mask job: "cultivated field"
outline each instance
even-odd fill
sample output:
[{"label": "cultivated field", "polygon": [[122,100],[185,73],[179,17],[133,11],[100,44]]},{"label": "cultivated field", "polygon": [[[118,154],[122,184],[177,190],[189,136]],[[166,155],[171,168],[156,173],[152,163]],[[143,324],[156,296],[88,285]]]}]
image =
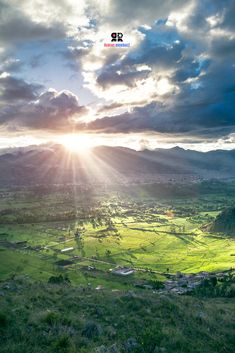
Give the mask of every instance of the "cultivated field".
[{"label": "cultivated field", "polygon": [[[142,279],[151,279],[164,280],[166,274],[174,274],[179,271],[185,273],[196,273],[200,271],[216,271],[227,270],[234,266],[235,252],[233,234],[210,233],[206,227],[224,207],[234,205],[233,193],[227,193],[228,186],[217,185],[206,195],[199,190],[197,194],[188,197],[184,195],[164,196],[150,195],[149,187],[136,187],[118,190],[107,190],[103,188],[92,189],[88,188],[56,187],[49,192],[42,188],[6,190],[1,190],[0,217],[0,251],[1,255],[0,278],[4,279],[14,274],[27,274],[36,279],[47,279],[52,275],[66,272],[74,283],[108,286],[108,287],[121,288]],[[123,278],[114,275],[109,271],[119,265],[134,268],[135,272],[132,276]],[[151,186],[155,191],[159,186]],[[229,188],[235,188],[232,183]]]}]

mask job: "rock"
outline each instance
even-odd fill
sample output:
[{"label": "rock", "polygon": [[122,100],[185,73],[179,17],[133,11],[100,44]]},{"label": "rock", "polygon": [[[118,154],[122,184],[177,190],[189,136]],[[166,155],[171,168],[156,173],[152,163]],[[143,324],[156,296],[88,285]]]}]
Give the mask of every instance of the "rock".
[{"label": "rock", "polygon": [[206,320],[207,318],[206,312],[205,314],[203,311],[200,311],[196,313],[196,318],[200,321]]},{"label": "rock", "polygon": [[103,345],[101,346],[96,348],[93,352],[94,353],[107,353],[107,348]]},{"label": "rock", "polygon": [[118,345],[114,344],[113,345],[109,347],[108,352],[109,353],[120,353],[120,351],[117,346]]},{"label": "rock", "polygon": [[126,352],[131,352],[135,349],[139,347],[139,344],[135,338],[131,337],[125,342],[124,341],[124,345],[123,343]]},{"label": "rock", "polygon": [[116,336],[116,331],[112,326],[108,326],[107,329],[107,333],[108,337],[112,338]]},{"label": "rock", "polygon": [[101,329],[100,325],[99,325],[94,322],[88,322],[85,326],[85,327],[82,332],[82,335],[88,338],[92,338],[93,337],[98,336],[102,333],[102,329]]},{"label": "rock", "polygon": [[96,348],[92,353],[120,353],[120,351],[117,346],[118,345],[114,344],[108,347],[106,347],[103,345],[101,346]]}]

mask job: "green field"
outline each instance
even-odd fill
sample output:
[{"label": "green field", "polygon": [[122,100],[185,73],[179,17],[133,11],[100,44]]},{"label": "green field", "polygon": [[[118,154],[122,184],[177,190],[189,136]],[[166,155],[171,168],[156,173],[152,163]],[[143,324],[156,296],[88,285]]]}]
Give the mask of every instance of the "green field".
[{"label": "green field", "polygon": [[[218,184],[205,195],[203,187],[188,197],[179,193],[169,198],[169,189],[166,195],[162,195],[162,189],[158,186],[134,187],[123,190],[90,190],[63,188],[58,187],[50,191],[42,189],[29,189],[1,190],[0,207],[0,251],[1,257],[0,280],[16,274],[26,274],[36,279],[47,280],[52,274],[67,273],[73,282],[118,288],[122,288],[143,278],[163,280],[166,273],[195,273],[201,271],[216,271],[227,270],[234,266],[235,251],[233,234],[210,233],[206,227],[223,208],[234,205],[233,193],[228,189],[234,190],[234,184],[224,185]],[[136,269],[135,274],[125,279],[112,275],[109,270],[118,265],[126,266]],[[63,259],[73,261],[70,265],[63,268],[57,266],[57,262]],[[61,249],[73,247],[72,251],[61,253]],[[24,246],[15,243],[22,241],[28,241]],[[79,230],[79,238],[73,234]],[[157,196],[157,190],[161,190],[161,195]],[[147,268],[153,272],[144,272]]]}]

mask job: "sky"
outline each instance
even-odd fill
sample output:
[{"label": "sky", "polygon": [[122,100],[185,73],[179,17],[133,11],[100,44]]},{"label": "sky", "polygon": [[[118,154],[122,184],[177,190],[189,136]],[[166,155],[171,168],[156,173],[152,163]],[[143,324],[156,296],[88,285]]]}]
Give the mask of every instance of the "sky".
[{"label": "sky", "polygon": [[[72,141],[79,145],[102,145],[124,146],[136,149],[170,148],[176,146],[203,151],[235,148],[235,0],[229,0],[36,0],[0,0],[0,148],[44,143],[51,141],[66,143]],[[123,33],[123,43],[130,47],[107,47],[113,32]]]}]

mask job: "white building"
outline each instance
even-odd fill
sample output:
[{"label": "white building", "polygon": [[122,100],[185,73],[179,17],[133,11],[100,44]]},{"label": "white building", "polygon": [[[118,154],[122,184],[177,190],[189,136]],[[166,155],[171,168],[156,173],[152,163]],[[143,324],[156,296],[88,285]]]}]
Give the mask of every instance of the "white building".
[{"label": "white building", "polygon": [[67,247],[69,248],[65,248],[61,250],[61,254],[62,253],[74,250],[74,247]]},{"label": "white building", "polygon": [[111,270],[112,273],[117,275],[126,276],[127,276],[134,273],[134,269],[129,268],[125,267],[118,267],[116,268]]}]

